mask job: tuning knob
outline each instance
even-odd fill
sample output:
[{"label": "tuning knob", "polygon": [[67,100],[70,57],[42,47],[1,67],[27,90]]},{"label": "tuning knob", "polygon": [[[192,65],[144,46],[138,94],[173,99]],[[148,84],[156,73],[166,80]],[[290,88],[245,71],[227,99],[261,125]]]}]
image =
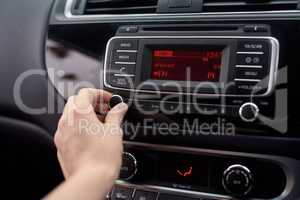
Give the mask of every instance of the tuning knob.
[{"label": "tuning knob", "polygon": [[247,122],[251,122],[255,121],[259,113],[259,109],[257,105],[253,103],[249,102],[248,103],[244,103],[240,108],[239,111],[239,115],[243,121]]},{"label": "tuning knob", "polygon": [[248,194],[252,190],[253,184],[253,177],[251,171],[246,167],[245,166],[236,164],[237,165],[232,165],[225,170],[223,174],[223,178],[222,182],[223,186],[226,191],[234,196],[244,196]]},{"label": "tuning knob", "polygon": [[123,154],[121,170],[120,169],[120,174],[119,178],[123,180],[129,180],[131,179],[136,175],[137,171],[137,161],[135,157],[130,153],[126,152],[123,153]]},{"label": "tuning knob", "polygon": [[123,98],[119,95],[113,95],[110,100],[108,106],[109,104],[109,108],[111,109],[115,106],[120,103],[123,103],[124,102]]}]

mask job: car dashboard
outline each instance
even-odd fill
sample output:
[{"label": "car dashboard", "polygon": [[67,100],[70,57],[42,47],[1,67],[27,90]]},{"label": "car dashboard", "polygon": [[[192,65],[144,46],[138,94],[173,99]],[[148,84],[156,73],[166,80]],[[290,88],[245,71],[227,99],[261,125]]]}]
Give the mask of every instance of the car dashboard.
[{"label": "car dashboard", "polygon": [[[123,124],[124,136],[124,147],[123,162],[119,178],[107,198],[114,200],[178,200],[269,199],[295,200],[300,198],[300,156],[299,95],[297,87],[300,45],[300,1],[282,1],[276,0],[256,1],[182,0],[59,0],[53,1],[48,0],[48,15],[43,17],[44,29],[39,42],[40,60],[45,71],[49,87],[59,98],[61,104],[82,88],[91,87],[110,91],[114,96],[116,102],[126,102],[130,107]],[[38,118],[42,125],[53,135],[56,124],[47,118]]]}]

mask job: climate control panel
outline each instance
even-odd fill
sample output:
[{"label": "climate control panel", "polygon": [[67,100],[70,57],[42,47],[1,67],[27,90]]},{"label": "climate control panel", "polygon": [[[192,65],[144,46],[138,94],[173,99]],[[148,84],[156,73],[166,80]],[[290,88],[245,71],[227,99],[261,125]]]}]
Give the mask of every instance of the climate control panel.
[{"label": "climate control panel", "polygon": [[[121,168],[120,177],[110,196],[112,200],[125,200],[129,199],[140,200],[141,198],[147,200],[157,199],[162,200],[166,199],[170,200],[185,199],[199,200],[206,199],[217,200],[215,199],[246,198],[271,199],[279,197],[286,187],[286,176],[285,172],[280,165],[273,161],[265,159],[261,159],[254,157],[249,157],[226,154],[220,154],[220,152],[212,152],[197,150],[185,149],[179,147],[172,149],[172,147],[157,145],[145,146],[134,145],[124,149],[127,151],[123,154],[123,163]],[[277,183],[274,187],[273,181]]]}]

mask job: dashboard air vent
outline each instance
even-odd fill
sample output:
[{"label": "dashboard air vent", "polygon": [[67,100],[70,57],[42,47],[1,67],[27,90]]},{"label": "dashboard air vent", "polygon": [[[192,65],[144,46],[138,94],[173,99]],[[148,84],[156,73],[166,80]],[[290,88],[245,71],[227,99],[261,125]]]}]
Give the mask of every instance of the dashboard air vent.
[{"label": "dashboard air vent", "polygon": [[298,0],[203,0],[203,12],[233,12],[254,11],[272,11],[293,10],[297,10]]},{"label": "dashboard air vent", "polygon": [[157,4],[158,0],[87,0],[86,5],[83,13],[88,15],[91,14],[137,14],[154,13],[156,12]]}]

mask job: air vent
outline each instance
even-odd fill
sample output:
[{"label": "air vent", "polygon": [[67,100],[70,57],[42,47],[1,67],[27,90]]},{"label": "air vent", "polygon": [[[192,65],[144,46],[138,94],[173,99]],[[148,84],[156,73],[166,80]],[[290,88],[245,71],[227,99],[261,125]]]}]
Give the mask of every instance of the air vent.
[{"label": "air vent", "polygon": [[158,0],[87,0],[86,5],[83,13],[88,15],[91,14],[137,14],[154,13],[156,12],[157,4]]},{"label": "air vent", "polygon": [[298,0],[203,0],[203,12],[230,12],[251,11],[272,11],[293,10],[297,10]]}]

